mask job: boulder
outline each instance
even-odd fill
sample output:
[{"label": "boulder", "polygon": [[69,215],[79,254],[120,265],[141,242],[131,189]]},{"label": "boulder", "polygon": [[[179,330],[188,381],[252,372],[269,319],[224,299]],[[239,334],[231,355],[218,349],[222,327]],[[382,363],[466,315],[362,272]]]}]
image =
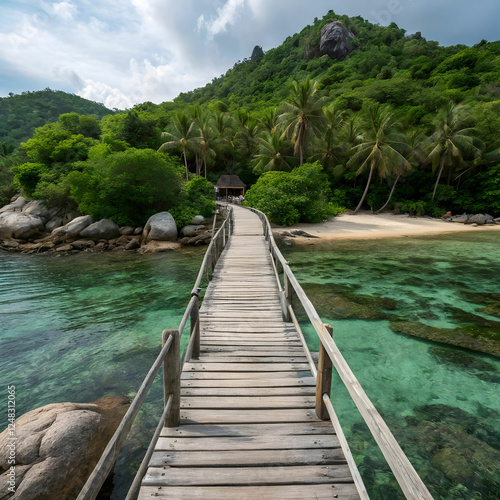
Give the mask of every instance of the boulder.
[{"label": "boulder", "polygon": [[94,248],[95,244],[93,240],[91,239],[78,239],[80,240],[72,241],[71,246],[76,250],[84,250],[90,248]]},{"label": "boulder", "polygon": [[355,38],[351,31],[344,27],[344,25],[339,21],[334,21],[324,26],[321,33],[319,52],[319,56],[327,55],[331,58],[337,60],[343,60],[353,49],[349,42]]},{"label": "boulder", "polygon": [[55,216],[46,223],[45,228],[48,231],[52,231],[56,228],[57,228],[63,225],[63,220],[61,217]]},{"label": "boulder", "polygon": [[130,235],[134,234],[134,228],[129,226],[125,226],[120,228],[120,234],[123,235]]},{"label": "boulder", "polygon": [[23,206],[22,212],[28,214],[38,217],[45,223],[46,223],[50,220],[56,215],[59,210],[57,207],[50,209],[47,208],[43,200],[32,200]]},{"label": "boulder", "polygon": [[199,232],[203,230],[205,226],[201,225],[190,225],[183,227],[181,230],[181,236],[186,237],[190,237],[197,236]]},{"label": "boulder", "polygon": [[21,211],[24,206],[26,205],[27,201],[24,197],[20,196],[14,201],[13,200],[10,204],[3,206],[5,207],[0,208],[0,213],[8,212]]},{"label": "boulder", "polygon": [[175,241],[177,238],[177,227],[173,216],[168,212],[160,212],[150,217],[147,222],[142,233],[144,241],[147,243],[153,240],[158,241]]},{"label": "boulder", "polygon": [[133,235],[141,235],[143,231],[143,227],[138,227],[134,229]]},{"label": "boulder", "polygon": [[486,217],[482,214],[477,214],[469,217],[465,223],[466,224],[471,224],[484,225],[486,222]]},{"label": "boulder", "polygon": [[465,214],[454,216],[453,215],[450,219],[451,222],[462,223],[466,223],[469,217],[468,215],[464,213]]},{"label": "boulder", "polygon": [[204,217],[200,215],[196,215],[192,220],[190,223],[192,225],[201,225],[205,223],[205,219]]},{"label": "boulder", "polygon": [[[30,411],[16,420],[16,494],[12,497],[25,500],[38,499],[51,499],[68,500],[76,498],[96,464],[128,408],[129,399],[121,397],[106,397],[89,404],[65,403],[52,404]],[[3,485],[7,484],[7,473],[10,467],[7,461],[7,454],[3,452],[0,456],[0,470]],[[0,448],[5,451],[10,443],[8,429],[0,433]],[[0,496],[3,499],[11,496]],[[8,493],[3,489],[1,493]]]},{"label": "boulder", "polygon": [[140,242],[138,238],[134,238],[125,246],[125,250],[134,250],[140,248]]},{"label": "boulder", "polygon": [[81,216],[75,218],[65,225],[57,228],[51,232],[51,238],[56,238],[56,237],[61,239],[75,237],[81,233],[85,228],[92,224],[92,217],[89,215],[85,216]]},{"label": "boulder", "polygon": [[21,212],[17,212],[7,211],[0,214],[0,238],[6,238],[27,239],[38,234],[43,232],[45,228],[44,224],[41,219],[35,216]]},{"label": "boulder", "polygon": [[100,221],[93,223],[86,227],[80,232],[80,236],[83,238],[95,240],[106,239],[112,239],[120,236],[120,229],[118,225],[110,220],[105,219],[100,220]]}]

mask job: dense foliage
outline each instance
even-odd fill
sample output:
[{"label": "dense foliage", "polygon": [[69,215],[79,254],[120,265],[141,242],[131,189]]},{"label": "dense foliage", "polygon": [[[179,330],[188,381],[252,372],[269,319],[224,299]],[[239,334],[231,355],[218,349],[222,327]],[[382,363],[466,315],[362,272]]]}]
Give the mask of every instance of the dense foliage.
[{"label": "dense foliage", "polygon": [[[95,183],[105,192],[97,177],[110,174],[104,167],[107,158],[128,158],[133,177],[120,176],[121,190],[130,192],[130,203],[136,204],[139,195],[135,184],[140,168],[150,168],[142,160],[164,158],[167,164],[179,163],[183,171],[171,209],[180,224],[185,224],[194,212],[208,213],[213,201],[209,183],[197,178],[203,177],[214,183],[221,174],[236,174],[249,186],[248,202],[266,211],[275,220],[287,225],[299,220],[312,221],[328,215],[330,206],[379,211],[383,209],[438,216],[448,212],[475,211],[500,216],[498,197],[500,178],[500,42],[481,42],[474,46],[440,47],[437,42],[427,41],[418,33],[409,36],[394,23],[386,27],[371,24],[360,17],[339,16],[330,11],[325,17],[285,40],[281,46],[239,63],[206,86],[159,105],[147,102],[125,112],[108,114],[99,120],[95,112],[63,113],[55,123],[41,124],[17,151],[11,143],[0,144],[0,201],[4,202],[20,187],[28,195],[47,199],[51,203],[78,203],[82,211],[99,209],[97,213],[115,213],[115,219],[133,220],[124,202],[105,211],[97,200],[88,201],[81,193]],[[355,35],[353,52],[340,62],[327,56],[317,57],[321,28],[336,18]],[[156,207],[169,204],[153,195],[134,221]],[[139,151],[149,154],[136,162]],[[25,96],[12,96],[1,101],[15,100]],[[305,166],[310,179],[302,175]]]}]

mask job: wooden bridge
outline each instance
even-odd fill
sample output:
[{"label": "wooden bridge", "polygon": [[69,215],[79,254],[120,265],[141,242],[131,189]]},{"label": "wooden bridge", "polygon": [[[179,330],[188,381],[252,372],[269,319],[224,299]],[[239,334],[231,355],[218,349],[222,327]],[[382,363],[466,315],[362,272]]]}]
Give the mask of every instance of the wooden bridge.
[{"label": "wooden bridge", "polygon": [[[150,446],[126,500],[156,497],[174,499],[307,499],[311,498],[369,499],[329,398],[332,362],[380,446],[406,497],[417,500],[432,498],[378,413],[371,403],[333,342],[330,328],[322,323],[275,244],[268,221],[263,214],[239,207],[224,209],[226,218],[207,251],[185,315],[178,329],[163,331],[163,348],[123,421],[81,493],[78,500],[94,498],[109,471],[156,374],[163,364],[165,389],[165,408]],[[292,297],[300,301],[320,338],[320,351],[317,369],[307,348],[292,306]],[[191,337],[183,361],[180,357],[180,337],[190,318]],[[199,298],[205,273],[213,271],[200,309]]]}]

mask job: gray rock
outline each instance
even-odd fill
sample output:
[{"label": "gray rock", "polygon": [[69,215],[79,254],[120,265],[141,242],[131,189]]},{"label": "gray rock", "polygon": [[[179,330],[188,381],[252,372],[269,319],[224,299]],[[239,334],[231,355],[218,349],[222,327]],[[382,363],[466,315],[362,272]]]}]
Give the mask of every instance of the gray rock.
[{"label": "gray rock", "polygon": [[[68,500],[76,497],[93,469],[109,440],[118,426],[128,407],[127,398],[107,397],[90,404],[60,403],[48,405],[29,412],[18,418],[16,422],[16,494],[12,497],[25,500],[46,499],[55,499]],[[1,453],[0,458],[1,483],[6,485],[7,473],[9,466],[6,453]],[[0,448],[5,451],[9,442],[8,428],[0,436]]]},{"label": "gray rock", "polygon": [[40,218],[21,212],[17,212],[7,211],[0,214],[0,238],[4,238],[27,239],[38,234],[43,232],[45,228],[44,224]]},{"label": "gray rock", "polygon": [[293,235],[305,237],[310,238],[318,238],[320,237],[316,236],[310,234],[305,231],[299,229],[295,229],[290,231],[290,233]]},{"label": "gray rock", "polygon": [[125,250],[133,250],[141,247],[140,242],[138,238],[134,238],[125,246]]},{"label": "gray rock", "polygon": [[3,206],[5,207],[0,208],[0,213],[8,212],[21,211],[24,206],[25,204],[26,206],[27,201],[24,197],[20,196],[14,201],[13,200],[10,204]]},{"label": "gray rock", "polygon": [[47,208],[43,200],[32,200],[23,206],[22,211],[24,213],[39,217],[45,223],[52,219],[56,215],[59,210],[57,207],[50,209]]},{"label": "gray rock", "polygon": [[351,31],[344,27],[342,23],[338,21],[334,21],[324,26],[322,30],[319,50],[320,52],[320,56],[327,54],[331,59],[341,60],[345,58],[353,49],[349,42],[355,38]]},{"label": "gray rock", "polygon": [[143,239],[147,242],[152,240],[161,241],[175,241],[177,238],[177,227],[173,216],[168,212],[160,212],[150,217],[145,226],[143,232]]},{"label": "gray rock", "polygon": [[129,226],[125,226],[120,228],[120,234],[123,235],[130,235],[134,234],[134,228]]},{"label": "gray rock", "polygon": [[204,230],[204,225],[190,225],[183,227],[181,230],[181,236],[186,237],[192,237],[197,235],[200,231]]},{"label": "gray rock", "polygon": [[138,227],[134,229],[133,235],[141,235],[143,231],[143,227]]},{"label": "gray rock", "polygon": [[199,215],[198,215],[194,217],[190,223],[192,225],[201,225],[205,223],[205,219],[203,216]]},{"label": "gray rock", "polygon": [[84,250],[88,248],[92,248],[96,245],[92,239],[80,239],[71,243],[71,246],[76,250]]},{"label": "gray rock", "polygon": [[469,215],[465,214],[454,216],[453,216],[450,218],[451,222],[462,223],[466,223],[469,217]]},{"label": "gray rock", "polygon": [[45,228],[48,231],[52,231],[56,228],[61,227],[63,224],[63,220],[61,217],[55,216],[46,223]]},{"label": "gray rock", "polygon": [[108,239],[112,239],[120,236],[120,229],[118,225],[110,220],[106,219],[103,219],[86,227],[79,233],[82,238],[88,238],[93,240]]},{"label": "gray rock", "polygon": [[477,214],[469,217],[465,223],[466,224],[471,224],[484,225],[486,222],[486,217],[482,214]]},{"label": "gray rock", "polygon": [[80,232],[91,224],[92,224],[92,217],[89,215],[85,216],[81,216],[75,218],[65,225],[57,228],[52,231],[51,237],[64,238],[74,237],[80,234]]}]

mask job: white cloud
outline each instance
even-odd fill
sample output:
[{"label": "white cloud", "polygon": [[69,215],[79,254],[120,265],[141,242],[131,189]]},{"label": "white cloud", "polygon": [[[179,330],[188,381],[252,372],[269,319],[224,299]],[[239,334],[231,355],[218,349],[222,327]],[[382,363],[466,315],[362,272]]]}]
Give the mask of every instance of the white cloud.
[{"label": "white cloud", "polygon": [[70,1],[63,1],[58,3],[53,3],[51,7],[54,14],[59,17],[65,21],[72,21],[77,13],[77,6]]},{"label": "white cloud", "polygon": [[202,14],[198,20],[198,30],[203,25],[207,30],[209,38],[211,40],[214,36],[226,31],[228,24],[233,26],[239,17],[241,9],[244,8],[245,0],[229,0],[221,7],[217,8],[217,16],[212,18],[208,21],[204,21],[204,17]]}]

